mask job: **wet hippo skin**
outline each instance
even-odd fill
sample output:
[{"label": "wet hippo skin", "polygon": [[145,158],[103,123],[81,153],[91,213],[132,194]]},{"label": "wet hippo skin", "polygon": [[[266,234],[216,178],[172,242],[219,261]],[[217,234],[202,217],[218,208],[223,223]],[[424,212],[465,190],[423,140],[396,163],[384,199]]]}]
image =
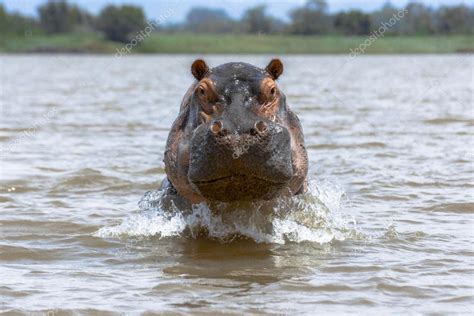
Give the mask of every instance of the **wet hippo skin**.
[{"label": "wet hippo skin", "polygon": [[283,72],[283,63],[275,58],[264,69],[245,63],[237,62],[227,63],[211,69],[203,60],[198,59],[191,65],[191,73],[196,79],[184,96],[178,116],[173,124],[168,137],[164,159],[167,177],[162,184],[163,189],[190,203],[199,203],[205,201],[240,201],[269,200],[279,196],[291,196],[305,191],[308,163],[302,130],[298,117],[290,110],[284,94],[275,82]]}]

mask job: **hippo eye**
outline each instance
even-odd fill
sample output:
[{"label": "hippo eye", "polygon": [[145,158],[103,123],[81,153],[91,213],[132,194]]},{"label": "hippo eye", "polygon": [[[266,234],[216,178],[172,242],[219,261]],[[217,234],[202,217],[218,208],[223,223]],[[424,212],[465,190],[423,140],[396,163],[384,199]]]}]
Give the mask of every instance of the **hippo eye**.
[{"label": "hippo eye", "polygon": [[270,95],[273,96],[276,94],[276,88],[274,87],[272,87],[270,91]]},{"label": "hippo eye", "polygon": [[218,100],[219,96],[215,90],[214,85],[210,80],[206,78],[199,83],[196,88],[194,94],[202,110],[208,114],[210,114],[213,112],[212,107]]},{"label": "hippo eye", "polygon": [[204,96],[205,96],[206,92],[204,88],[203,87],[199,87],[198,90],[199,95]]}]

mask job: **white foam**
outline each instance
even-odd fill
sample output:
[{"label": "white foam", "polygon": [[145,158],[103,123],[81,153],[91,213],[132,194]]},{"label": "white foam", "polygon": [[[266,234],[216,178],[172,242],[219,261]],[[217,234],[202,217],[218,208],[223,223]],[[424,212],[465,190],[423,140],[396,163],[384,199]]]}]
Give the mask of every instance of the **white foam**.
[{"label": "white foam", "polygon": [[222,203],[212,208],[205,204],[193,205],[192,210],[182,211],[173,206],[166,211],[162,205],[163,195],[161,191],[147,192],[139,204],[140,210],[123,220],[122,224],[100,228],[95,235],[101,237],[128,237],[133,236],[148,237],[155,236],[161,238],[177,237],[184,238],[196,238],[204,235],[210,237],[227,241],[238,236],[250,238],[257,242],[277,243],[310,241],[323,244],[336,240],[343,240],[351,234],[349,222],[342,216],[341,205],[345,192],[339,187],[328,182],[322,183],[310,181],[308,193],[290,198],[281,198],[273,202],[235,203],[231,205]]}]

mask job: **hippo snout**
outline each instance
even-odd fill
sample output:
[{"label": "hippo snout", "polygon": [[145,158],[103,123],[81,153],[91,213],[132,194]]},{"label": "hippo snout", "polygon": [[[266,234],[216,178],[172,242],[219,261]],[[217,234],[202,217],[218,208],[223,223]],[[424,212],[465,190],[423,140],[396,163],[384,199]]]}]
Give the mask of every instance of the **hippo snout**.
[{"label": "hippo snout", "polygon": [[188,174],[188,178],[192,186],[206,198],[222,201],[238,200],[244,198],[248,200],[257,199],[270,199],[276,196],[289,181],[293,175],[291,156],[291,138],[287,129],[271,121],[257,120],[243,124],[236,124],[231,121],[220,118],[199,127],[196,131],[191,141],[190,152],[190,162]]}]

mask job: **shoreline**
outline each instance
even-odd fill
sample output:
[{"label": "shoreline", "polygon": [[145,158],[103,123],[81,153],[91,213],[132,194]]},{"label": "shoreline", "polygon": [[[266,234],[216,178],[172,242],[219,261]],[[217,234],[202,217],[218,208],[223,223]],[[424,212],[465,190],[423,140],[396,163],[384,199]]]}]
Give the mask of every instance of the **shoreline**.
[{"label": "shoreline", "polygon": [[0,40],[0,54],[99,54],[104,55],[173,54],[272,54],[285,55],[289,54],[314,55],[322,55],[326,54],[337,55],[349,55],[359,47],[363,47],[363,52],[356,55],[393,55],[416,54],[474,54],[474,36],[470,35],[440,36],[388,36],[380,38],[368,45],[364,44],[369,37],[363,36],[301,36],[279,35],[253,35],[231,34],[220,35],[210,34],[193,34],[185,33],[175,34],[159,33],[150,35],[140,44],[126,48],[127,43],[112,42],[105,40],[98,33],[70,33],[55,35],[10,36]]}]

